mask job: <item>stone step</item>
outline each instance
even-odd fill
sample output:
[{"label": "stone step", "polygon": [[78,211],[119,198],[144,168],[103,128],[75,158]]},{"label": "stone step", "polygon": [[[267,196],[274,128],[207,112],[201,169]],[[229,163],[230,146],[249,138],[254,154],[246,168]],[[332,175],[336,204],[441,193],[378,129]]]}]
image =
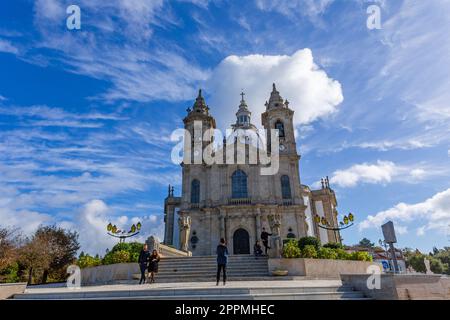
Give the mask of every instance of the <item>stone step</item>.
[{"label": "stone step", "polygon": [[[161,261],[181,261],[185,260],[196,261],[216,261],[217,257],[215,256],[194,256],[190,257],[165,257],[161,258]],[[228,256],[228,260],[231,261],[253,260],[267,260],[268,258],[263,256],[261,257],[256,257],[253,255],[234,255],[232,256]]]},{"label": "stone step", "polygon": [[[170,270],[172,271],[177,270],[217,270],[217,265],[159,265],[159,271],[163,271]],[[227,270],[246,271],[258,270],[262,270],[263,269],[268,270],[268,266],[267,264],[263,265],[264,264],[258,265],[243,265],[237,264],[233,265],[227,265]]]},{"label": "stone step", "polygon": [[[180,263],[175,264],[171,263],[159,263],[159,267],[164,268],[189,268],[204,267],[215,268],[217,267],[217,263]],[[266,263],[228,263],[226,268],[234,268],[238,267],[242,269],[246,268],[267,267],[268,267],[268,264]]]},{"label": "stone step", "polygon": [[169,299],[192,300],[210,299],[219,300],[224,299],[228,300],[241,299],[293,299],[297,300],[316,299],[324,300],[333,299],[364,299],[364,295],[360,292],[354,291],[350,287],[340,286],[316,287],[291,287],[255,288],[229,288],[222,286],[211,288],[162,289],[142,289],[142,286],[137,286],[135,290],[128,290],[79,292],[75,291],[47,293],[27,293],[15,295],[13,299],[28,300],[38,300],[79,299]]}]

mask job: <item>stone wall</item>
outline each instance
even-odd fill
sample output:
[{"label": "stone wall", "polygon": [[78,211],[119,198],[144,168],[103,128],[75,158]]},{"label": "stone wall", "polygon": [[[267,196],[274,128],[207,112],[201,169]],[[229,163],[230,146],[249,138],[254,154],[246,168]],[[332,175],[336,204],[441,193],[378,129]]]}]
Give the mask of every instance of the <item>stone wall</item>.
[{"label": "stone wall", "polygon": [[381,284],[380,289],[368,289],[367,284],[368,275],[345,274],[341,276],[343,283],[354,287],[356,290],[364,292],[365,296],[380,300],[450,300],[450,278],[439,275],[431,275],[411,274],[403,275],[381,274]]},{"label": "stone wall", "polygon": [[26,290],[27,283],[8,283],[4,284],[0,284],[0,300],[9,298],[16,294],[22,293]]},{"label": "stone wall", "polygon": [[121,264],[101,265],[103,266],[92,267],[81,269],[81,285],[104,284],[109,284],[117,280],[133,280],[133,274],[140,274],[139,266],[138,263],[119,263]]},{"label": "stone wall", "polygon": [[288,275],[293,276],[305,276],[315,278],[333,278],[337,279],[344,274],[367,274],[367,268],[372,265],[379,266],[381,269],[381,264],[372,262],[341,260],[317,259],[306,259],[302,258],[294,259],[286,259],[282,258],[280,259],[269,259],[269,272],[279,269],[288,271]]}]

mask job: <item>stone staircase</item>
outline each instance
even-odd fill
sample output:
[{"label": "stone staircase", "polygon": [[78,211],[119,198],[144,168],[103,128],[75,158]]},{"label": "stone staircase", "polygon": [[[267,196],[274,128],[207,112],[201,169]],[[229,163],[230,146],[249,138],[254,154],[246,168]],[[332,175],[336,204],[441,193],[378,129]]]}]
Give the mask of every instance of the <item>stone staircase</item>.
[{"label": "stone staircase", "polygon": [[317,285],[312,284],[308,285],[285,286],[277,284],[273,286],[271,281],[264,286],[254,287],[246,281],[242,287],[223,286],[216,287],[213,283],[208,283],[201,287],[189,287],[181,288],[173,286],[164,288],[153,287],[146,285],[142,286],[134,285],[114,285],[119,288],[111,288],[115,286],[92,288],[80,291],[66,289],[63,291],[56,289],[43,291],[38,289],[27,290],[24,294],[15,294],[14,299],[21,300],[128,300],[247,300],[367,300],[361,292],[355,291],[350,287],[335,284],[325,285],[321,284]]},{"label": "stone staircase", "polygon": [[[196,282],[215,281],[217,269],[216,256],[205,256],[197,257],[166,257],[162,258],[159,264],[159,271],[155,278],[157,282]],[[268,261],[267,257],[260,257],[256,258],[251,255],[233,255],[228,257],[227,274],[227,281],[247,280],[250,279],[257,280],[269,277],[268,266]],[[133,279],[140,279],[140,274],[134,274]]]},{"label": "stone staircase", "polygon": [[340,280],[314,279],[307,279],[303,277],[277,277],[269,275],[267,258],[248,255],[234,255],[229,257],[227,269],[228,278],[227,285],[215,286],[216,264],[216,256],[196,257],[163,257],[159,264],[159,272],[156,276],[156,283],[152,284],[137,285],[140,274],[133,274],[134,280],[124,280],[102,285],[84,286],[80,289],[68,289],[62,283],[57,286],[45,285],[28,287],[23,294],[16,294],[13,299],[28,300],[67,300],[76,299],[91,300],[100,299],[179,300],[258,300],[262,299],[271,300],[335,300],[340,299],[365,300],[363,293],[355,290],[351,287],[343,284]]}]

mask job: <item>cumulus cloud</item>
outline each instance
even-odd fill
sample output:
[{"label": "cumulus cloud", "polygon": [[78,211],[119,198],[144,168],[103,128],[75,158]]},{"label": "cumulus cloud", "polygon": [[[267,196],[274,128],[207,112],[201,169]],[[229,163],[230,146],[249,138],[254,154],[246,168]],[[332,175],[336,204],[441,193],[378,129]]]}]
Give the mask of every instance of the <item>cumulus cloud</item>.
[{"label": "cumulus cloud", "polygon": [[379,212],[374,215],[370,215],[363,221],[359,225],[359,229],[362,230],[370,228],[378,228],[387,221],[391,220],[397,223],[410,223],[415,222],[415,225],[422,225],[416,229],[416,234],[420,236],[425,235],[427,231],[436,231],[445,234],[449,234],[450,216],[450,189],[447,189],[422,202],[414,204],[399,203],[393,207],[387,210]]},{"label": "cumulus cloud", "polygon": [[70,225],[79,232],[80,236],[79,238],[81,246],[81,250],[90,254],[98,254],[103,255],[106,249],[115,245],[119,239],[107,235],[106,228],[107,224],[111,222],[121,228],[126,229],[140,221],[142,225],[141,233],[129,240],[143,242],[151,235],[155,235],[161,239],[163,232],[163,222],[160,216],[152,215],[141,217],[113,216],[111,208],[103,201],[96,199],[90,201],[84,206],[75,219]]},{"label": "cumulus cloud", "polygon": [[[448,173],[448,169],[435,167],[421,164],[413,165],[399,165],[393,162],[379,160],[375,163],[365,163],[352,165],[348,168],[335,171],[330,179],[330,183],[342,187],[354,187],[362,183],[373,184],[386,184],[394,181],[398,181],[410,183],[415,183],[424,179]],[[320,185],[316,182],[315,186]]]},{"label": "cumulus cloud", "polygon": [[328,77],[325,71],[320,69],[314,62],[313,55],[310,49],[304,49],[296,52],[292,55],[266,55],[228,56],[214,69],[206,85],[209,93],[212,97],[209,103],[212,112],[222,129],[235,122],[234,112],[238,109],[240,98],[239,94],[243,88],[246,94],[245,98],[253,115],[252,122],[256,125],[260,125],[260,114],[265,111],[264,103],[269,98],[273,82],[277,84],[277,89],[284,98],[290,100],[290,107],[295,111],[294,118],[294,125],[309,123],[319,118],[327,116],[336,111],[338,106],[343,100],[342,88],[339,82]]},{"label": "cumulus cloud", "polygon": [[392,178],[395,174],[396,170],[396,166],[393,162],[387,161],[382,161],[378,160],[376,164],[370,164],[366,163],[354,165],[348,168],[343,170],[339,170],[335,171],[330,179],[330,183],[335,184],[342,187],[353,187],[360,183],[370,183],[374,184],[381,183],[387,183],[391,182]]}]

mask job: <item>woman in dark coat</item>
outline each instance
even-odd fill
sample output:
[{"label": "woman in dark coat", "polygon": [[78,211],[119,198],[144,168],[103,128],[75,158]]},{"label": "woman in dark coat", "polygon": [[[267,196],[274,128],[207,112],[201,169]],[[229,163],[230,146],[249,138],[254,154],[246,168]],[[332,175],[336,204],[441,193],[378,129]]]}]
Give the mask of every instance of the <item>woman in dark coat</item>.
[{"label": "woman in dark coat", "polygon": [[228,250],[226,246],[225,239],[221,237],[219,245],[218,244],[216,252],[217,254],[217,276],[216,281],[217,279],[216,285],[219,285],[220,277],[221,270],[223,270],[223,283],[225,286],[226,282],[226,267],[228,259]]},{"label": "woman in dark coat", "polygon": [[141,276],[139,284],[145,283],[145,272],[147,269],[150,256],[150,251],[149,253],[147,244],[144,244],[143,248],[140,253],[138,260],[139,266],[140,266]]},{"label": "woman in dark coat", "polygon": [[154,278],[154,274],[157,273],[158,273],[158,264],[160,260],[160,257],[157,251],[158,250],[153,250],[153,251],[150,257],[150,261],[148,269],[150,276],[150,283],[154,283],[155,282]]}]

